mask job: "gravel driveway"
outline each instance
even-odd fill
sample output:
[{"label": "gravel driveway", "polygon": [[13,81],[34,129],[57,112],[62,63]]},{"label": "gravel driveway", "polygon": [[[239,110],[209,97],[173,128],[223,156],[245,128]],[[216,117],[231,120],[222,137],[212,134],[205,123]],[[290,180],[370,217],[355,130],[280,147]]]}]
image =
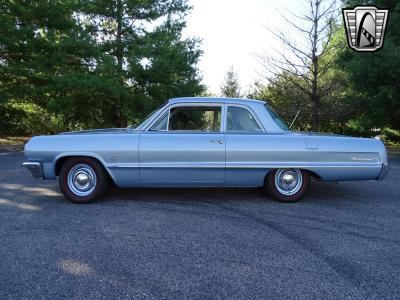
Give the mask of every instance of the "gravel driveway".
[{"label": "gravel driveway", "polygon": [[104,200],[90,205],[71,204],[61,196],[56,181],[33,181],[27,171],[21,167],[23,156],[22,152],[2,150],[0,154],[0,299],[42,298],[47,299],[67,298],[86,299],[268,299],[280,298],[317,299],[400,299],[400,162],[392,163],[388,177],[381,182],[314,183],[306,200],[300,203],[287,205],[273,202],[259,189],[133,189],[123,190],[112,188]]}]

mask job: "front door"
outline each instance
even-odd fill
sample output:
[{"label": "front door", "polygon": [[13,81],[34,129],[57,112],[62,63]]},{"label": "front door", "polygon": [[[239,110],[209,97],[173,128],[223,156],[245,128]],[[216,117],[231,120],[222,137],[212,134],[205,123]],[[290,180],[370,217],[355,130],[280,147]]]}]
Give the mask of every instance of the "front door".
[{"label": "front door", "polygon": [[149,130],[141,133],[139,149],[140,157],[140,181],[142,186],[204,186],[223,185],[225,177],[225,142],[224,135],[221,131],[221,116],[222,110],[220,105],[210,105],[187,104],[173,106],[151,126]]},{"label": "front door", "polygon": [[226,145],[226,185],[235,186],[259,186],[263,185],[266,172],[266,168],[259,168],[260,163],[266,160],[265,154],[268,149],[268,144],[266,144],[266,137],[263,128],[251,111],[246,107],[238,105],[229,105],[227,108],[227,114],[225,141]]}]

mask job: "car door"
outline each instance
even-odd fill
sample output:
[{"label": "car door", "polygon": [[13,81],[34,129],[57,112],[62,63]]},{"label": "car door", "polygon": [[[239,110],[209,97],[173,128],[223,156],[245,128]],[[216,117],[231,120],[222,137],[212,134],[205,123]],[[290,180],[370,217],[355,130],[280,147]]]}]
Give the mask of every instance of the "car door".
[{"label": "car door", "polygon": [[258,186],[262,185],[266,173],[265,169],[259,168],[259,162],[265,160],[265,151],[268,149],[264,146],[266,137],[264,128],[253,111],[248,106],[240,105],[228,104],[226,111],[225,139],[226,145],[226,185],[233,186]]},{"label": "car door", "polygon": [[144,131],[140,136],[139,152],[140,158],[140,181],[142,186],[192,186],[223,185],[225,177],[225,142],[224,135],[221,131],[222,105],[206,104],[176,104],[169,107],[159,119],[149,126],[148,130]]}]

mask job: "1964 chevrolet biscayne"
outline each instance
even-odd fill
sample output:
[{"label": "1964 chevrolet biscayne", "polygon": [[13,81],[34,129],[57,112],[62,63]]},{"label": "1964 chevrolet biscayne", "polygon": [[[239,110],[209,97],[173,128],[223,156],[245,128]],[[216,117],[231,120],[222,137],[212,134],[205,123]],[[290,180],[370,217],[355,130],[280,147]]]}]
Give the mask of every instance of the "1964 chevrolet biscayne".
[{"label": "1964 chevrolet biscayne", "polygon": [[264,186],[272,197],[283,202],[294,202],[300,200],[305,194],[309,186],[311,177],[324,181],[361,180],[382,180],[388,172],[388,162],[386,150],[382,142],[377,139],[359,138],[326,134],[292,132],[282,120],[265,102],[254,100],[206,98],[173,98],[152,114],[136,128],[95,130],[64,133],[58,135],[33,137],[25,146],[25,154],[27,161],[22,165],[30,170],[34,178],[43,179],[54,179],[58,176],[62,192],[69,200],[79,203],[87,203],[99,198],[104,192],[110,180],[120,187],[153,187],[166,186],[170,187],[229,186],[254,187]]}]

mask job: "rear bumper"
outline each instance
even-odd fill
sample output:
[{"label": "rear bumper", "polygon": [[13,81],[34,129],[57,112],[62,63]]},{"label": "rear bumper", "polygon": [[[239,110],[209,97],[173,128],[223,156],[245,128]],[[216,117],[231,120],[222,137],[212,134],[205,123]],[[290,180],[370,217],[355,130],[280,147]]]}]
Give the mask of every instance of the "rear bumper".
[{"label": "rear bumper", "polygon": [[22,165],[31,172],[31,174],[34,179],[44,179],[43,167],[41,163],[39,162],[24,162]]},{"label": "rear bumper", "polygon": [[379,180],[383,180],[387,175],[389,171],[389,166],[386,164],[382,164],[382,167],[381,172],[378,178],[376,179]]}]

